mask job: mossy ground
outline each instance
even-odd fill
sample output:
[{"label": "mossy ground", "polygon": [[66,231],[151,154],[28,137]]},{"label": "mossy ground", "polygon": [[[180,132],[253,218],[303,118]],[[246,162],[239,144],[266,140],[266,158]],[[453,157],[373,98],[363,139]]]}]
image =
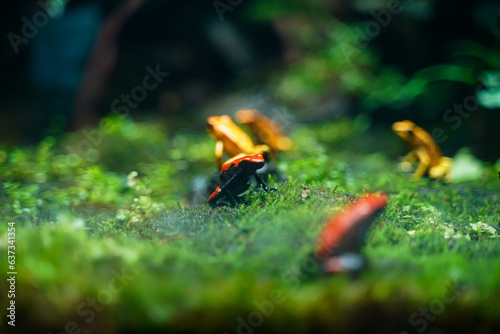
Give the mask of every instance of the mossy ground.
[{"label": "mossy ground", "polygon": [[[7,222],[16,222],[16,287],[17,329],[60,332],[82,329],[100,333],[127,332],[267,332],[367,332],[380,333],[421,332],[434,328],[441,332],[494,332],[500,328],[500,245],[497,233],[489,224],[497,226],[500,220],[498,179],[493,168],[486,164],[481,178],[472,182],[446,184],[426,178],[414,181],[397,168],[398,156],[405,154],[403,146],[387,129],[377,130],[364,118],[299,127],[291,135],[296,145],[294,151],[282,155],[277,166],[290,177],[274,193],[249,193],[249,204],[233,208],[213,209],[190,202],[190,183],[196,175],[214,172],[213,143],[208,135],[179,132],[166,136],[158,126],[138,123],[117,117],[105,119],[94,135],[101,139],[84,150],[82,144],[89,137],[82,134],[68,135],[57,142],[49,138],[34,148],[4,148],[0,151],[1,201],[0,211],[4,228],[0,230],[0,247],[7,250]],[[390,196],[390,203],[371,228],[363,252],[370,266],[358,277],[319,277],[309,257],[319,232],[328,218],[365,191],[386,191]],[[6,305],[7,288],[1,284],[2,305]],[[6,269],[0,276],[5,283]]]}]

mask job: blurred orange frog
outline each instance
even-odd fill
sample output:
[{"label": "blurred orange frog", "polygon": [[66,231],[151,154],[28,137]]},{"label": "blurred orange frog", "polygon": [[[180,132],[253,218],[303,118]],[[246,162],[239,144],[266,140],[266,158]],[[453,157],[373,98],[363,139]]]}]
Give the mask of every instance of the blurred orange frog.
[{"label": "blurred orange frog", "polygon": [[251,109],[241,109],[236,114],[236,119],[241,123],[247,125],[258,140],[261,143],[269,146],[274,155],[275,154],[280,151],[289,151],[292,146],[292,141],[282,133],[280,124],[264,115],[257,110]]},{"label": "blurred orange frog", "polygon": [[220,116],[212,116],[207,118],[206,127],[207,132],[216,140],[215,153],[217,161],[217,165],[220,170],[222,166],[223,153],[226,152],[230,158],[240,154],[253,155],[258,154],[262,154],[265,156],[270,150],[269,146],[265,145],[255,145],[249,136],[233,122],[230,116],[226,115],[222,115]]},{"label": "blurred orange frog", "polygon": [[442,156],[441,150],[430,134],[410,120],[396,122],[391,126],[394,133],[407,142],[412,149],[409,153],[403,160],[399,166],[406,171],[411,171],[415,162],[418,160],[418,165],[412,176],[413,179],[419,179],[427,173],[432,179],[441,179],[446,182],[451,182],[451,174],[452,158]]}]

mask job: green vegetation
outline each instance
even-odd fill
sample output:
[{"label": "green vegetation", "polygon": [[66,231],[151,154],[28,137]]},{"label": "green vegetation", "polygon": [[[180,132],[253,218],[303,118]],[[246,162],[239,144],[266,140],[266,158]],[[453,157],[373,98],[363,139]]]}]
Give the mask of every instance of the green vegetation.
[{"label": "green vegetation", "polygon": [[[485,331],[500,324],[500,234],[488,224],[497,226],[500,220],[498,176],[493,166],[483,164],[475,181],[447,184],[427,179],[413,181],[397,168],[397,158],[405,153],[402,143],[387,129],[375,129],[366,116],[297,128],[291,135],[296,145],[294,151],[283,155],[277,166],[289,176],[288,182],[277,185],[277,193],[248,193],[251,205],[213,210],[205,205],[195,206],[189,201],[191,180],[197,175],[214,173],[213,142],[206,134],[192,134],[182,131],[166,135],[158,125],[136,123],[126,118],[114,116],[104,119],[99,128],[85,133],[70,134],[58,141],[49,137],[33,148],[1,148],[0,153],[0,211],[4,228],[0,230],[0,247],[7,250],[7,222],[15,221],[17,268],[16,303],[20,327],[33,325],[38,329],[63,331],[68,322],[75,321],[80,328],[104,332],[135,330],[143,332],[157,326],[171,330],[236,333],[239,325],[238,316],[246,320],[253,311],[263,312],[263,324],[259,330],[305,332],[330,329],[368,331],[415,331],[423,327],[421,314],[409,321],[410,315],[440,299],[451,284],[457,297],[453,302],[445,302],[430,325],[452,330],[475,324],[479,318]],[[306,260],[325,221],[365,191],[387,191],[390,195],[390,204],[373,225],[363,251],[369,262],[367,270],[355,280],[345,277],[320,278]],[[275,289],[283,292],[269,316],[255,305],[276,296]],[[94,309],[88,303],[88,298],[97,298],[99,307]],[[1,299],[8,294],[2,284]]]}]

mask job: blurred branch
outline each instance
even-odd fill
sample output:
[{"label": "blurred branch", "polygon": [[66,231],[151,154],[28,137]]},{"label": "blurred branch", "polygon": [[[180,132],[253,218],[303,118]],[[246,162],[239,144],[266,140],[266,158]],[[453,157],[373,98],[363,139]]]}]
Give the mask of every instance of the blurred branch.
[{"label": "blurred branch", "polygon": [[73,128],[78,129],[96,122],[97,116],[95,108],[100,97],[105,88],[107,79],[114,69],[118,54],[117,42],[121,31],[126,22],[147,0],[125,0],[119,8],[105,19],[101,27],[95,43],[94,49],[89,57],[79,90],[75,100]]}]

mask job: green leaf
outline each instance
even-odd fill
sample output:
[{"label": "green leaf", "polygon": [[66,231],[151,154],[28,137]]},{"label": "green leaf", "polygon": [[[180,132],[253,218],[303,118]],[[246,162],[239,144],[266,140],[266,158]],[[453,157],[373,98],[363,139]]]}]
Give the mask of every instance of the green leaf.
[{"label": "green leaf", "polygon": [[462,148],[453,159],[452,174],[452,178],[454,183],[458,183],[462,182],[478,180],[482,177],[484,169],[482,164],[467,148]]}]

